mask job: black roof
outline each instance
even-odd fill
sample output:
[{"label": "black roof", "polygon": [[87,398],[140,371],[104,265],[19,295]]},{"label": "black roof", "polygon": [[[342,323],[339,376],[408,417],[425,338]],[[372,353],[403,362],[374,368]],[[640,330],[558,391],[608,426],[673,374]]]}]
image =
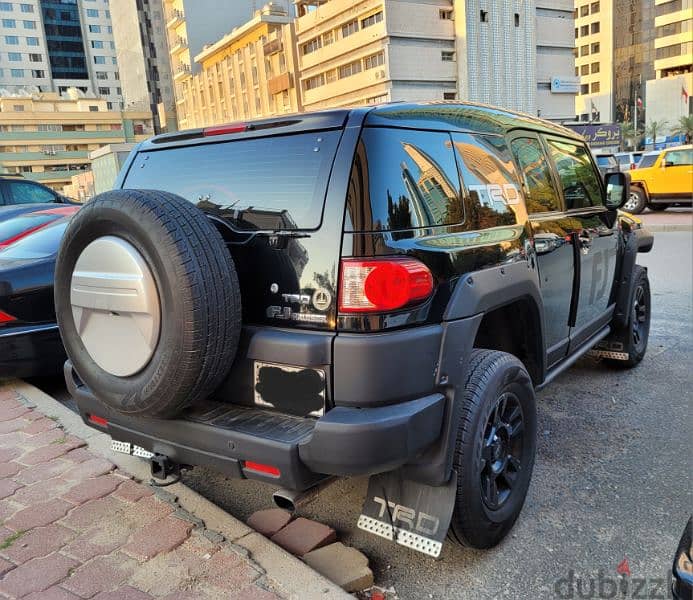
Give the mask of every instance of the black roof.
[{"label": "black roof", "polygon": [[584,139],[571,130],[551,122],[526,114],[483,104],[455,101],[438,101],[418,103],[392,103],[378,106],[369,112],[364,124],[370,125],[393,126],[464,131],[502,135],[514,129],[528,129],[540,132],[559,135],[583,141]]}]

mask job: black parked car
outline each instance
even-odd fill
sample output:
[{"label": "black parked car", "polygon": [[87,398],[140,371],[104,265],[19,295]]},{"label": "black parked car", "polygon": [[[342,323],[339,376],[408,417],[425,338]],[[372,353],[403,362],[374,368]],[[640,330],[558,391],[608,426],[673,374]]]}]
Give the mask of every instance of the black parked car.
[{"label": "black parked car", "polygon": [[19,176],[0,175],[0,207],[7,206],[29,204],[54,203],[74,203],[74,201],[67,197],[38,182],[31,181]]},{"label": "black parked car", "polygon": [[53,281],[56,252],[69,221],[68,216],[62,218],[23,238],[0,252],[0,377],[23,377],[54,374],[60,371],[66,358],[55,317],[53,297]]},{"label": "black parked car", "polygon": [[635,264],[638,251],[649,249],[652,240],[618,224],[617,210],[629,196],[629,174],[615,172],[603,179],[583,138],[560,126],[508,111],[468,103],[430,103],[334,110],[160,135],[140,144],[131,154],[113,191],[98,196],[75,216],[62,243],[56,266],[56,313],[67,352],[66,382],[86,423],[110,434],[120,450],[150,453],[154,474],[164,476],[181,464],[210,466],[231,476],[255,478],[285,489],[276,496],[286,506],[335,476],[371,475],[370,486],[358,527],[436,557],[449,528],[455,541],[479,548],[493,547],[509,532],[521,510],[530,483],[536,447],[535,393],[592,349],[612,365],[635,367],[646,353],[650,315],[650,289],[646,269]]}]

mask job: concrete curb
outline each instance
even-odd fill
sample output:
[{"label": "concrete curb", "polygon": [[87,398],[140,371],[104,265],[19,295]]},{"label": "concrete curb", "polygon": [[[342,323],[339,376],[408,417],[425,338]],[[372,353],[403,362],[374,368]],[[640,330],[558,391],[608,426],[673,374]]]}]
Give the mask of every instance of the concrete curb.
[{"label": "concrete curb", "polygon": [[685,231],[689,232],[693,231],[693,223],[690,224],[654,224],[650,225],[644,224],[644,227],[648,230],[652,232],[678,232]]},{"label": "concrete curb", "polygon": [[[176,483],[163,489],[177,497],[180,506],[202,520],[208,529],[220,532],[228,541],[247,552],[249,557],[265,571],[267,577],[274,581],[290,599],[318,600],[353,597],[296,558],[182,483]],[[84,440],[93,452],[107,459],[124,471],[145,482],[150,479],[149,467],[145,461],[136,457],[110,451],[110,437],[85,425],[77,414],[37,388],[21,380],[9,380],[2,383],[21,395],[25,400],[49,417],[56,417],[66,431]]]}]

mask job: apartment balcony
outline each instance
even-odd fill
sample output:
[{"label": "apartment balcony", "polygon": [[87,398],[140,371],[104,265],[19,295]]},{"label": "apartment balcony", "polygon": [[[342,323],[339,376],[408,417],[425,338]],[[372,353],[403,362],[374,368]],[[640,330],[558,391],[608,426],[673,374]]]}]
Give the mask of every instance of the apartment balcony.
[{"label": "apartment balcony", "polygon": [[171,55],[176,55],[185,50],[188,49],[188,43],[187,39],[181,37],[177,37],[172,40],[170,52]]},{"label": "apartment balcony", "polygon": [[186,79],[191,76],[191,67],[186,64],[179,64],[175,70],[174,75],[174,81],[180,81]]},{"label": "apartment balcony", "polygon": [[69,182],[74,175],[78,175],[85,172],[85,170],[58,170],[54,171],[48,171],[32,173],[26,172],[21,174],[26,179],[43,183],[56,183],[64,181]]},{"label": "apartment balcony", "polygon": [[[345,57],[357,52],[362,48],[372,45],[377,46],[376,42],[387,39],[387,31],[384,21],[357,32],[345,38],[338,39],[333,43],[308,54],[303,54],[303,46],[311,37],[299,38],[298,46],[299,50],[299,67],[301,71],[306,71],[314,67],[320,67],[314,72],[319,72],[327,62],[332,61],[342,64],[350,60]],[[374,46],[373,53],[379,48]]]},{"label": "apartment balcony", "polygon": [[281,38],[276,38],[270,40],[264,44],[263,48],[263,52],[265,56],[270,56],[280,52],[284,49],[283,42]]},{"label": "apartment balcony", "polygon": [[68,160],[81,160],[88,161],[88,151],[56,151],[51,153],[37,152],[4,152],[0,153],[0,163],[4,164],[7,166],[14,165],[14,163],[22,163],[29,162],[33,164],[59,164]]},{"label": "apartment balcony", "polygon": [[185,16],[182,10],[174,9],[167,14],[167,21],[166,25],[167,29],[175,27],[182,23],[185,19]]},{"label": "apartment balcony", "polygon": [[62,143],[69,144],[79,140],[88,140],[94,142],[104,140],[105,143],[110,143],[115,139],[123,138],[123,131],[122,130],[81,131],[68,131],[58,132],[54,131],[14,132],[3,132],[2,137],[3,141],[11,141],[32,142],[32,144],[39,144],[43,141],[54,144],[57,139]]},{"label": "apartment balcony", "polygon": [[293,85],[293,79],[291,73],[287,72],[272,78],[268,82],[268,90],[271,96],[290,89]]}]

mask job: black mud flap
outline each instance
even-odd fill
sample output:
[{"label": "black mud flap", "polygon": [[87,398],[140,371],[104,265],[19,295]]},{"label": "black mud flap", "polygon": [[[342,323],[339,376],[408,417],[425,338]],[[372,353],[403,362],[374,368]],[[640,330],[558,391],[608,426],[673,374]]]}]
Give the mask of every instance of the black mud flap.
[{"label": "black mud flap", "polygon": [[371,476],[363,509],[357,524],[359,528],[436,558],[440,555],[453,513],[457,483],[457,476],[454,470],[448,483],[443,486],[435,487],[404,479],[400,470],[390,472]]}]

